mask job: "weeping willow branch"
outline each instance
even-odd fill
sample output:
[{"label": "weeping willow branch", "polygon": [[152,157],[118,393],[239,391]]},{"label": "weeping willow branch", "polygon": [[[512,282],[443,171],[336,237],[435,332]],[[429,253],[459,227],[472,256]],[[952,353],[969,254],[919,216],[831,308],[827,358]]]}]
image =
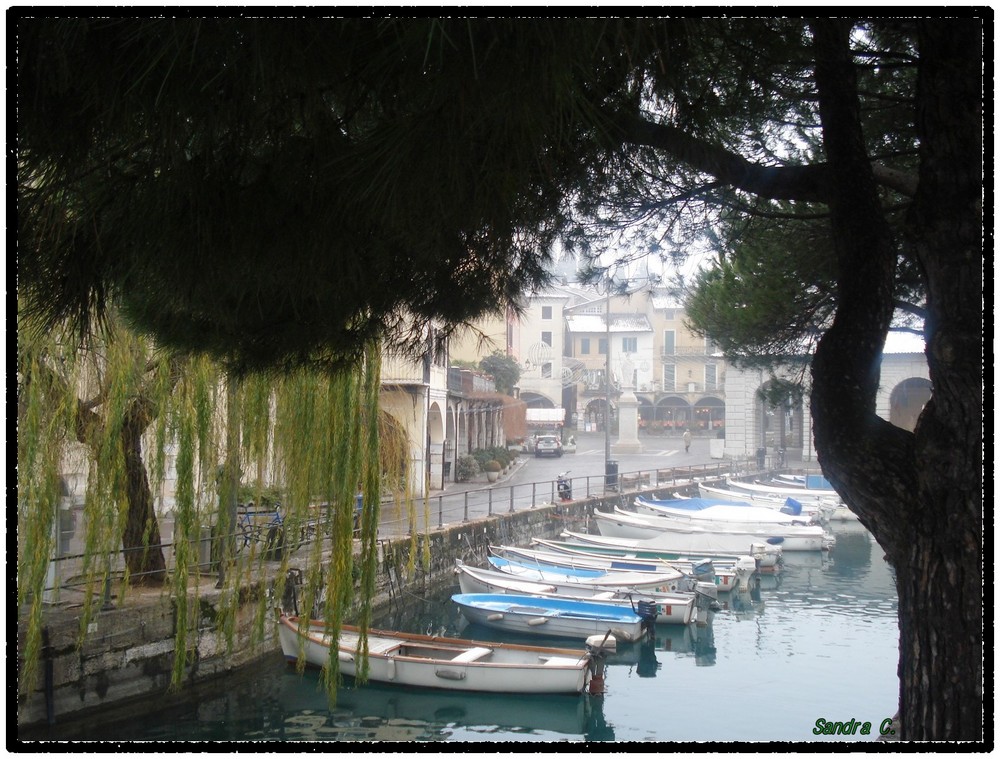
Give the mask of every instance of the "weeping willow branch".
[{"label": "weeping willow branch", "polygon": [[[179,688],[189,667],[190,636],[198,634],[197,603],[203,573],[193,549],[210,523],[222,542],[236,531],[230,508],[237,491],[280,493],[284,522],[279,549],[294,549],[302,535],[313,541],[295,556],[305,562],[304,617],[321,614],[336,635],[350,614],[365,632],[370,624],[377,565],[376,540],[383,486],[392,483],[397,503],[412,503],[399,489],[406,486],[407,441],[379,410],[380,349],[372,342],[354,366],[333,373],[304,369],[282,376],[248,375],[232,381],[210,359],[157,356],[150,344],[118,327],[102,336],[101,350],[82,351],[72,335],[52,333],[45,338],[18,342],[18,614],[27,627],[21,687],[29,688],[37,670],[46,572],[53,553],[53,524],[61,490],[60,475],[69,443],[80,440],[89,454],[82,577],[86,585],[80,628],[81,643],[96,610],[93,602],[121,568],[119,604],[126,603],[124,589],[149,572],[121,559],[121,548],[138,548],[137,556],[159,556],[158,571],[166,577],[175,616],[175,651],[171,684]],[[225,551],[216,634],[232,648],[238,609],[248,599],[246,588],[258,587],[250,639],[258,642],[273,634],[274,598],[281,598],[292,550],[282,550],[277,566],[275,551],[254,545],[238,559]],[[172,567],[165,564],[149,479],[159,487],[174,474]],[[334,659],[326,675],[331,701],[335,701],[339,673]],[[148,493],[140,521],[133,514],[138,490]],[[359,535],[355,536],[355,497],[360,492],[363,504]],[[233,480],[219,476],[221,462],[228,461]],[[175,472],[168,471],[168,450],[174,454]]]}]

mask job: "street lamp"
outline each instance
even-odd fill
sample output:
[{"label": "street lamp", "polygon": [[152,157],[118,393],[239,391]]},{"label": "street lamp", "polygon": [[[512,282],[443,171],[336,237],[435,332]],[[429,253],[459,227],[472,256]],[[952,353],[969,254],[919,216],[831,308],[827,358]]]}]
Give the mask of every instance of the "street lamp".
[{"label": "street lamp", "polygon": [[611,384],[610,380],[611,364],[611,343],[610,320],[610,304],[611,282],[609,279],[606,292],[606,339],[605,394],[605,475],[606,476],[605,485],[607,485],[608,467],[610,459],[611,446],[610,437],[610,392]]}]

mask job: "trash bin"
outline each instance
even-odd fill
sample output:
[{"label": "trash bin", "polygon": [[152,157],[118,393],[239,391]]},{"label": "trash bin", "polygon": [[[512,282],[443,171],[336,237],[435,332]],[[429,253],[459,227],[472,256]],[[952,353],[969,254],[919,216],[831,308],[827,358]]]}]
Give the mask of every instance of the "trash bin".
[{"label": "trash bin", "polygon": [[765,466],[766,448],[758,448],[756,452],[756,456],[758,469],[763,470]]},{"label": "trash bin", "polygon": [[607,489],[617,489],[618,485],[618,461],[608,461],[606,464],[606,480],[605,485]]}]

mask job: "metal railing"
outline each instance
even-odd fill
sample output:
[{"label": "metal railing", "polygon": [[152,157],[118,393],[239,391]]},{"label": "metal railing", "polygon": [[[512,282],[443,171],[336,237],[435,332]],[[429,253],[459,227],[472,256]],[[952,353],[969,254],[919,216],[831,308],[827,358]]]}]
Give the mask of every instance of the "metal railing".
[{"label": "metal railing", "polygon": [[[384,504],[380,522],[379,537],[395,537],[434,530],[476,519],[525,510],[559,502],[556,479],[506,485],[499,483],[473,485],[458,492],[433,495],[415,504],[412,511],[397,513],[400,509]],[[569,477],[573,501],[606,496],[624,491],[651,489],[669,491],[662,495],[669,497],[670,489],[698,481],[714,479],[755,471],[755,462],[748,459],[724,461],[680,467],[637,470],[626,472]]]},{"label": "metal railing", "polygon": [[[378,539],[390,539],[437,530],[474,520],[560,503],[556,479],[516,484],[474,483],[462,491],[434,495],[408,506],[383,502],[378,533]],[[120,550],[87,559],[82,549],[86,531],[82,509],[75,509],[74,513],[60,512],[56,555],[51,558],[44,594],[47,603],[72,602],[84,593],[100,593],[103,608],[113,607],[112,588],[125,574],[127,551]],[[658,491],[657,497],[672,498],[676,488],[728,476],[739,476],[760,471],[754,459],[729,460],[704,464],[570,477],[571,501],[614,498],[633,491]],[[265,565],[280,561],[286,555],[296,556],[312,549],[311,540],[273,530],[257,530],[252,544],[243,543],[242,550],[235,550],[247,537],[247,531],[238,523],[231,535],[235,571],[242,571],[254,563]],[[208,579],[217,576],[221,541],[212,525],[203,525],[199,536],[189,541],[192,568]],[[139,551],[162,550],[168,576],[173,571],[178,543],[162,541],[157,545],[128,550]],[[83,571],[89,565],[107,574],[99,589]],[[174,535],[172,515],[162,515],[159,520],[160,534]],[[141,583],[142,574],[131,573],[130,585]],[[304,524],[289,529],[307,530],[309,526]]]}]

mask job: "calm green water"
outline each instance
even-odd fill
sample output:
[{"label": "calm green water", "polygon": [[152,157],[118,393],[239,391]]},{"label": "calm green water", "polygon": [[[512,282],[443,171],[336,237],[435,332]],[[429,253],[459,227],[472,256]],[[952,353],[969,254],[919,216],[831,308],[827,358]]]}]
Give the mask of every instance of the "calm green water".
[{"label": "calm green water", "polygon": [[[896,596],[891,572],[881,550],[858,523],[833,524],[838,543],[831,556],[789,554],[781,576],[764,576],[759,598],[737,597],[704,628],[658,626],[655,645],[622,646],[609,661],[605,695],[517,697],[427,692],[375,684],[341,690],[337,707],[329,709],[315,672],[298,675],[278,655],[226,681],[226,689],[201,687],[182,705],[124,718],[54,726],[45,737],[57,740],[142,741],[416,741],[477,742],[550,741],[681,742],[874,741],[883,720],[895,714],[898,702]],[[465,623],[449,599],[457,587],[430,598],[405,597],[403,608],[375,621],[378,627],[495,639],[498,634]],[[818,720],[871,722],[871,735],[827,736],[812,733]]]}]

